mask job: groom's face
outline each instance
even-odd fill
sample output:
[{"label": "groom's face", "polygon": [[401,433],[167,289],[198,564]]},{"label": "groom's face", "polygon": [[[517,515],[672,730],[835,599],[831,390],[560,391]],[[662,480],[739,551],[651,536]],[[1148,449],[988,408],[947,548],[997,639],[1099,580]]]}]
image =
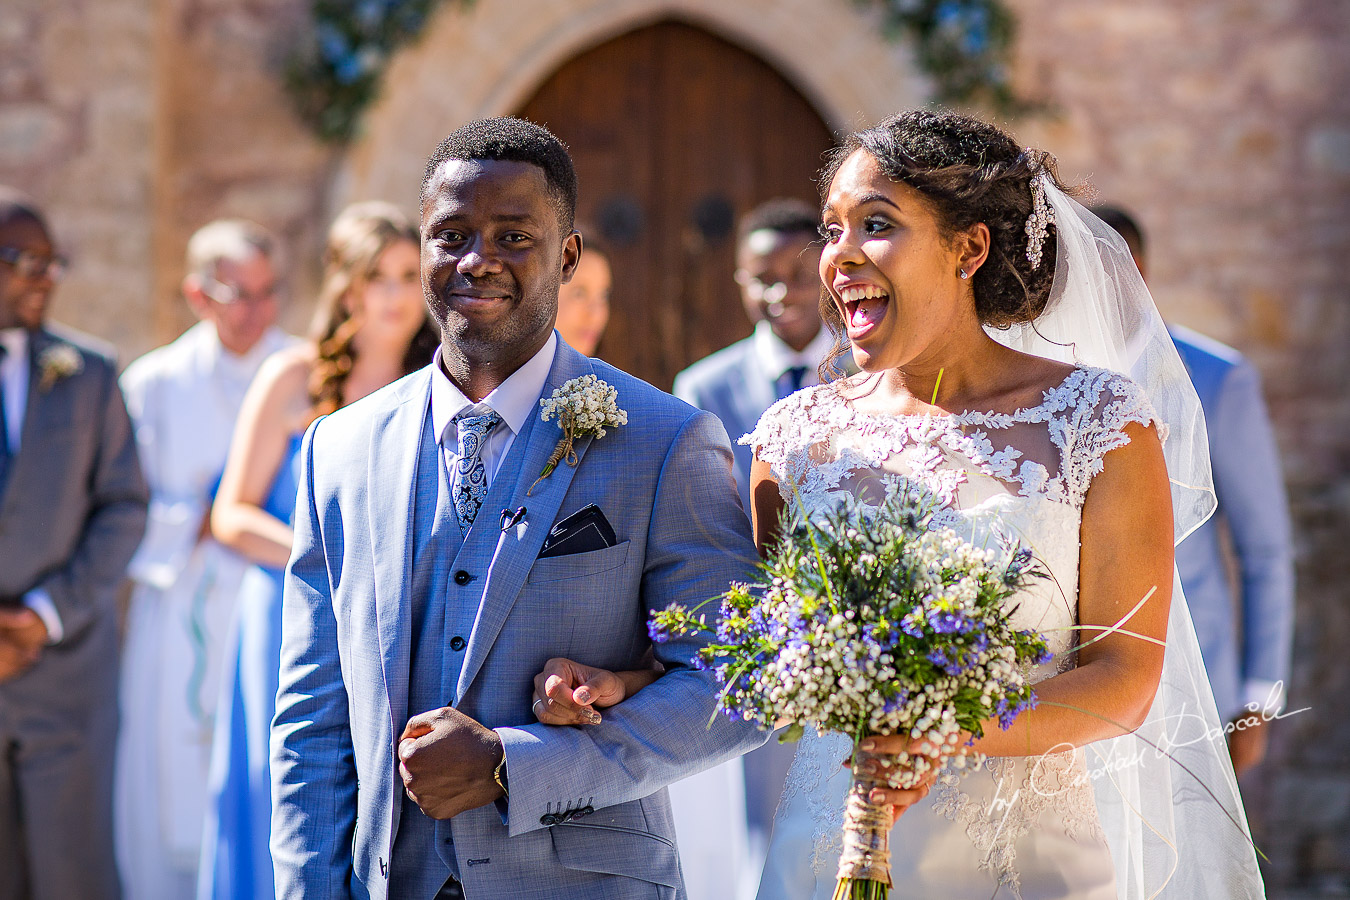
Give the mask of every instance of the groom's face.
[{"label": "groom's face", "polygon": [[441,325],[443,340],[470,360],[510,369],[530,359],[552,333],[560,284],[570,279],[579,257],[580,243],[575,232],[564,237],[542,168],[525,162],[485,160],[444,162],[429,184],[421,222],[421,268],[424,294],[433,317]]}]

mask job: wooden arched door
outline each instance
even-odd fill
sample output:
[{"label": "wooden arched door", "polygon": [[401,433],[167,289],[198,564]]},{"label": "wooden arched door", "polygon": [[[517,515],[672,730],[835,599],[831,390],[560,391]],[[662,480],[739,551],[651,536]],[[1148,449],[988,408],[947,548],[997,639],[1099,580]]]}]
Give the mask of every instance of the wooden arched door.
[{"label": "wooden arched door", "polygon": [[735,220],[755,205],[776,196],[795,196],[816,204],[815,176],[833,139],[828,128],[806,99],[762,59],[696,26],[672,21],[644,27],[594,47],[561,66],[520,109],[518,114],[547,126],[570,146],[580,180],[579,219],[599,231],[612,255],[615,278],[611,321],[597,353],[605,360],[666,390],[677,372],[694,361],[749,334],[752,326],[742,309],[733,279]]}]

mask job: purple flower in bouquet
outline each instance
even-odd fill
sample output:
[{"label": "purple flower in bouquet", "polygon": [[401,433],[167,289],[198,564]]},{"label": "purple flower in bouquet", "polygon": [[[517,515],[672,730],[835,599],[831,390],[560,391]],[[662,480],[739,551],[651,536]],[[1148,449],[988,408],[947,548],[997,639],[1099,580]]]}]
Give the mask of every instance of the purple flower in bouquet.
[{"label": "purple flower in bouquet", "polygon": [[[701,652],[723,686],[721,710],[771,729],[786,720],[790,735],[799,735],[806,726],[849,734],[857,743],[867,734],[900,733],[950,747],[962,733],[978,737],[994,719],[1004,728],[1034,700],[1028,675],[1049,653],[1040,634],[1011,627],[1016,594],[1041,573],[1029,551],[1008,540],[983,548],[934,523],[935,499],[915,483],[900,481],[880,508],[844,502],[835,511],[810,521],[785,515],[779,541],[761,564],[757,584],[735,586],[718,600],[719,619],[711,628],[698,611],[674,607],[653,614],[653,637],[712,630],[715,636]],[[889,813],[866,800],[873,782],[857,771],[846,814],[838,896],[880,898],[889,886],[889,853],[885,846]],[[928,762],[922,757],[900,759],[916,780]]]}]

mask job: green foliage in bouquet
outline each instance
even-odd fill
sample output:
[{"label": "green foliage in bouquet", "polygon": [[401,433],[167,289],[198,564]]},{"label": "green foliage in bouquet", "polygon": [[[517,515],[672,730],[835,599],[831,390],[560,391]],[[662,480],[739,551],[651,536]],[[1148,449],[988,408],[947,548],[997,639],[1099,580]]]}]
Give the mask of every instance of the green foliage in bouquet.
[{"label": "green foliage in bouquet", "polygon": [[[867,734],[904,734],[948,747],[958,735],[982,736],[985,721],[996,717],[1005,729],[1019,712],[1035,703],[1029,671],[1050,658],[1042,635],[1012,626],[1017,594],[1042,574],[1030,552],[1012,540],[994,539],[980,547],[939,523],[936,498],[916,483],[897,480],[879,508],[844,501],[830,512],[808,519],[785,512],[777,544],[760,566],[755,584],[736,585],[720,598],[720,615],[713,640],[701,652],[701,664],[712,669],[724,688],[719,704],[723,712],[770,729],[788,722],[790,738],[808,727],[850,735],[856,744]],[[883,898],[889,883],[888,850],[889,812],[865,799],[874,783],[857,773],[845,817],[845,845],[838,897]],[[676,605],[653,614],[649,629],[654,640],[708,630],[705,614]],[[905,755],[906,787],[917,783],[933,765],[927,756]]]},{"label": "green foliage in bouquet", "polygon": [[[1040,633],[1012,628],[1010,598],[1041,574],[1030,552],[1010,540],[979,548],[948,528],[932,528],[936,505],[922,488],[908,483],[876,511],[844,503],[813,522],[785,514],[777,546],[761,564],[757,583],[734,585],[722,598],[716,637],[700,654],[726,687],[721,704],[726,713],[772,728],[782,721],[850,735],[907,732],[917,738],[940,726],[982,736],[982,721],[998,715],[1005,724],[1034,700],[1024,670],[1049,658]],[[705,615],[676,605],[653,615],[652,638],[706,629]]]}]

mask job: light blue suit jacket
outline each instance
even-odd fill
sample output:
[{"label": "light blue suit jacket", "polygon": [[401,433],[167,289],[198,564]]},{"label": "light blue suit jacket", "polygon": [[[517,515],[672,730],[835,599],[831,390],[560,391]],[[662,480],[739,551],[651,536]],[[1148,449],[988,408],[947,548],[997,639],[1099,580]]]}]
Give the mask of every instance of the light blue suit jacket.
[{"label": "light blue suit jacket", "polygon": [[[491,529],[478,558],[458,560],[482,591],[456,690],[458,709],[498,732],[506,749],[510,802],[471,810],[444,824],[468,897],[674,898],[683,894],[665,785],[753,748],[768,736],[718,716],[709,727],[718,690],[711,676],[690,665],[702,640],[678,639],[654,647],[668,673],[588,728],[553,728],[536,724],[530,709],[533,677],[549,657],[564,656],[615,669],[635,667],[648,649],[647,616],[674,601],[696,604],[749,575],[755,553],[732,481],[730,447],[718,421],[601,362],[587,360],[560,342],[543,394],[591,371],[615,387],[629,424],[577,444],[578,466],[561,465],[527,494],[561,435],[555,423],[536,422],[528,441],[516,440],[501,471],[512,471],[510,455],[523,454],[515,484],[494,484],[474,529]],[[274,806],[272,845],[279,897],[385,897],[391,849],[399,826],[402,786],[395,772],[395,742],[409,715],[410,615],[409,568],[417,535],[410,534],[415,491],[435,491],[437,474],[416,471],[428,433],[429,367],[314,424],[304,440],[294,553],[286,577],[281,675],[272,743]],[[608,549],[541,560],[535,558],[552,523],[591,503],[600,506],[620,541]],[[526,506],[525,521],[501,532],[496,511]]]},{"label": "light blue suit jacket", "polygon": [[749,482],[753,451],[751,447],[738,443],[739,439],[752,431],[765,411],[778,399],[773,378],[765,372],[754,349],[754,336],[726,347],[695,363],[677,375],[672,390],[675,396],[699,408],[714,413],[724,425],[733,443],[736,481],[748,516],[750,508]]},{"label": "light blue suit jacket", "polygon": [[[1175,325],[1170,331],[1200,397],[1208,432],[1218,511],[1177,547],[1176,561],[1221,718],[1230,719],[1243,709],[1246,686],[1252,681],[1283,682],[1288,676],[1293,628],[1293,576],[1290,521],[1277,450],[1256,370],[1235,349]],[[1234,601],[1224,561],[1223,545],[1225,528],[1237,561],[1239,597]]]}]

